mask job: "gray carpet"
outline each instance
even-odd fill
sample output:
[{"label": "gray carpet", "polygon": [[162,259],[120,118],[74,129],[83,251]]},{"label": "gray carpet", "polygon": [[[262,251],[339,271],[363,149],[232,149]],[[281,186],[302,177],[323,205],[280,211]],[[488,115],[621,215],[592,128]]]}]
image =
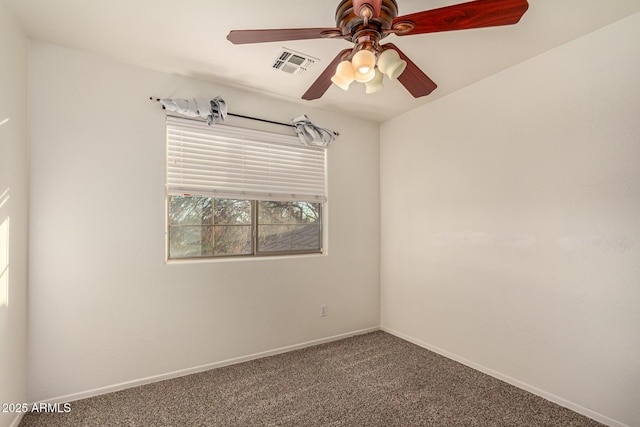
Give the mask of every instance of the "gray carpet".
[{"label": "gray carpet", "polygon": [[371,426],[602,426],[597,422],[515,387],[383,332],[374,332],[318,346],[73,402],[69,414],[30,413],[25,416],[19,427],[55,426]]}]

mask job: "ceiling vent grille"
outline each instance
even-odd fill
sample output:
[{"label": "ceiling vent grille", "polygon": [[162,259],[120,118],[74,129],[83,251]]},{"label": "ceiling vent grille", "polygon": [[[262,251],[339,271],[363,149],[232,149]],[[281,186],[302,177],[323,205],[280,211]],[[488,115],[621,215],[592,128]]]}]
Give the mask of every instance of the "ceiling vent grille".
[{"label": "ceiling vent grille", "polygon": [[272,66],[274,69],[282,71],[289,74],[296,75],[301,74],[313,66],[319,59],[309,56],[309,55],[294,51],[287,48],[283,48],[274,61]]}]

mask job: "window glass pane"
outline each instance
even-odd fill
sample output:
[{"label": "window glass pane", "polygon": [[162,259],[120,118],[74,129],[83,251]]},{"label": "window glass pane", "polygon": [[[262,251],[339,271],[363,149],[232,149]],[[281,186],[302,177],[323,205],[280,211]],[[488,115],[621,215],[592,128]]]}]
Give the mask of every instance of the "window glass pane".
[{"label": "window glass pane", "polygon": [[319,224],[312,224],[310,225],[303,225],[293,226],[291,230],[291,250],[313,250],[322,248],[321,241],[321,230]]},{"label": "window glass pane", "polygon": [[211,224],[212,216],[212,199],[208,197],[182,196],[170,196],[169,207],[169,225],[194,225]]},{"label": "window glass pane", "polygon": [[218,256],[225,255],[246,255],[252,253],[251,232],[251,226],[237,226],[214,226],[214,254]]},{"label": "window glass pane", "polygon": [[251,225],[251,204],[250,200],[221,199],[216,198],[214,202],[214,223],[217,225]]},{"label": "window glass pane", "polygon": [[212,226],[170,226],[169,231],[169,258],[175,258],[213,256],[212,235]]},{"label": "window glass pane", "polygon": [[258,206],[258,252],[313,251],[318,251],[322,248],[321,225],[321,203],[259,201]]},{"label": "window glass pane", "polygon": [[258,228],[258,251],[265,252],[300,251],[312,251],[321,249],[321,230],[319,224],[312,224],[308,225],[260,225]]},{"label": "window glass pane", "polygon": [[321,203],[297,202],[286,202],[260,201],[258,211],[259,215],[258,224],[301,224],[320,223]]},{"label": "window glass pane", "polygon": [[285,251],[290,250],[291,242],[289,226],[285,225],[258,225],[258,251],[267,252]]}]

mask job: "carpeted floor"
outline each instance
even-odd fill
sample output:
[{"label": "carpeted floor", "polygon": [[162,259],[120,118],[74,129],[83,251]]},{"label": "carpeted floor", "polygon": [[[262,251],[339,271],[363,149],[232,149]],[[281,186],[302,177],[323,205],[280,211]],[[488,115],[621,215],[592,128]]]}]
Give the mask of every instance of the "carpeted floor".
[{"label": "carpeted floor", "polygon": [[318,346],[73,402],[70,413],[32,413],[25,416],[19,427],[54,426],[244,426],[429,426],[602,426],[597,422],[515,387],[383,332],[374,332]]}]

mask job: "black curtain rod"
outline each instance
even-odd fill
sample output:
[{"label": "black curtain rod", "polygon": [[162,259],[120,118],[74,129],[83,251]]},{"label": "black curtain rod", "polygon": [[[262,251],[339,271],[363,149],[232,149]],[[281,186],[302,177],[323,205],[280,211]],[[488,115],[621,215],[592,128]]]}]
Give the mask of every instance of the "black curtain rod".
[{"label": "black curtain rod", "polygon": [[[295,128],[294,124],[289,124],[265,119],[248,116],[239,114],[231,113],[227,113],[227,115],[246,119],[263,122],[273,124],[289,127]],[[159,102],[161,98],[156,98],[150,97],[149,99],[153,101]],[[163,108],[164,110],[164,105]]]},{"label": "black curtain rod", "polygon": [[252,117],[238,114],[231,113],[227,113],[227,115],[237,117],[253,120],[268,123],[284,126],[295,128],[295,126],[294,125],[270,120]]}]

